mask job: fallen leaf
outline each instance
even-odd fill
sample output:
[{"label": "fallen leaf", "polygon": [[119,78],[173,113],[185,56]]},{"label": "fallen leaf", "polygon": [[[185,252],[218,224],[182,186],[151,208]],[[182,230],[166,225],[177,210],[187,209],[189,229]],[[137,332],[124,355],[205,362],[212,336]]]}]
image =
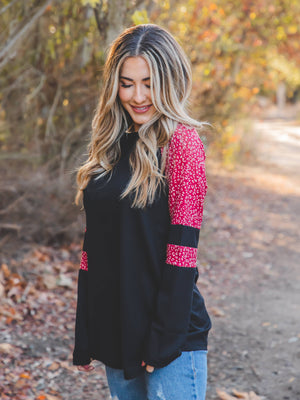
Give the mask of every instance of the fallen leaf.
[{"label": "fallen leaf", "polygon": [[47,275],[43,275],[42,279],[44,284],[45,285],[47,289],[51,290],[57,287],[57,281],[56,277],[52,275],[46,274]]},{"label": "fallen leaf", "polygon": [[249,393],[249,400],[261,400],[261,397],[257,395],[257,394],[252,391]]},{"label": "fallen leaf", "polygon": [[234,389],[232,392],[234,396],[232,396],[224,391],[219,389],[216,389],[217,394],[221,400],[234,400],[238,399],[249,400],[262,400],[261,397],[260,397],[252,391],[248,393],[246,392],[241,392]]},{"label": "fallen leaf", "polygon": [[66,361],[62,361],[60,364],[60,366],[70,371],[74,372],[76,368],[76,367],[72,365],[68,362]]},{"label": "fallen leaf", "polygon": [[236,400],[236,398],[231,396],[232,395],[227,394],[226,392],[219,389],[216,389],[217,394],[221,400]]},{"label": "fallen leaf", "polygon": [[244,392],[240,392],[234,389],[232,392],[233,392],[234,396],[235,396],[240,399],[248,399],[249,395],[248,397],[248,393]]},{"label": "fallen leaf", "polygon": [[22,373],[18,376],[20,376],[20,378],[29,379],[31,379],[30,375],[27,373]]},{"label": "fallen leaf", "polygon": [[212,307],[210,310],[212,314],[216,317],[224,317],[225,315],[224,311],[217,307]]},{"label": "fallen leaf", "polygon": [[49,261],[50,259],[49,255],[37,249],[36,248],[33,252],[33,257],[42,262]]},{"label": "fallen leaf", "polygon": [[5,288],[1,281],[1,278],[0,281],[0,298],[4,296],[5,292]]},{"label": "fallen leaf", "polygon": [[57,281],[58,286],[70,288],[72,289],[74,286],[72,279],[69,276],[62,274],[59,276],[58,283]]},{"label": "fallen leaf", "polygon": [[21,314],[11,307],[10,306],[9,310],[4,309],[0,310],[0,314],[12,320],[23,321],[23,316],[22,318]]},{"label": "fallen leaf", "polygon": [[9,277],[11,273],[7,265],[8,264],[3,263],[1,266],[1,269],[3,273],[5,278],[8,278]]},{"label": "fallen leaf", "polygon": [[46,394],[46,399],[49,400],[61,400],[61,397],[54,396],[49,394]]},{"label": "fallen leaf", "polygon": [[271,325],[271,323],[269,322],[263,322],[262,325],[263,327],[267,327]]},{"label": "fallen leaf", "polygon": [[0,343],[0,353],[4,353],[9,354],[13,353],[15,350],[15,346],[12,345],[8,343]]},{"label": "fallen leaf", "polygon": [[48,370],[54,371],[58,369],[59,369],[60,365],[59,363],[55,362],[53,362],[48,368]]}]

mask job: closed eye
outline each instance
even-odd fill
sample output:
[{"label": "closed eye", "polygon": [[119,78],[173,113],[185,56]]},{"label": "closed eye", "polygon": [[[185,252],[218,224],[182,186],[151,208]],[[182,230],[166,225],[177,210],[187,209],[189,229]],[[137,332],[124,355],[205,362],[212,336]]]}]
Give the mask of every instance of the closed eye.
[{"label": "closed eye", "polygon": [[126,88],[128,88],[132,86],[133,85],[129,85],[122,83],[121,82],[121,87]]}]

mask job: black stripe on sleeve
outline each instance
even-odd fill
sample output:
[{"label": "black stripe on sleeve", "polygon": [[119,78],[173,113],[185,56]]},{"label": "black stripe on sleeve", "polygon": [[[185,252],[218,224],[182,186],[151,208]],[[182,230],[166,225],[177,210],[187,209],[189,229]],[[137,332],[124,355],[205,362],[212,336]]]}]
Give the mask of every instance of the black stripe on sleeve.
[{"label": "black stripe on sleeve", "polygon": [[197,228],[181,225],[171,225],[170,230],[169,239],[168,243],[171,244],[177,245],[197,248],[198,245],[199,235],[200,230]]}]

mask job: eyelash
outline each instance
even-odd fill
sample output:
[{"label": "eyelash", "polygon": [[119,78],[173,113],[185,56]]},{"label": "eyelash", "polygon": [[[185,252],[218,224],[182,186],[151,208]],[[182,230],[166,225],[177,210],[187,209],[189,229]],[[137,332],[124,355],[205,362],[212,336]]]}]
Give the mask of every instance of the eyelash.
[{"label": "eyelash", "polygon": [[[132,86],[132,85],[121,84],[121,87],[126,88],[128,88]],[[144,85],[149,89],[150,89],[150,85]]]}]

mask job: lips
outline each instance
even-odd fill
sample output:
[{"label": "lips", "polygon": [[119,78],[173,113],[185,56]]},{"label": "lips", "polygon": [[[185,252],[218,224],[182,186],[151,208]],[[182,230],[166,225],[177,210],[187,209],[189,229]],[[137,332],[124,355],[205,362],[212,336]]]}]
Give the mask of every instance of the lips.
[{"label": "lips", "polygon": [[148,105],[140,107],[131,106],[134,112],[137,113],[142,114],[140,113],[145,113],[150,109],[152,105]]}]

